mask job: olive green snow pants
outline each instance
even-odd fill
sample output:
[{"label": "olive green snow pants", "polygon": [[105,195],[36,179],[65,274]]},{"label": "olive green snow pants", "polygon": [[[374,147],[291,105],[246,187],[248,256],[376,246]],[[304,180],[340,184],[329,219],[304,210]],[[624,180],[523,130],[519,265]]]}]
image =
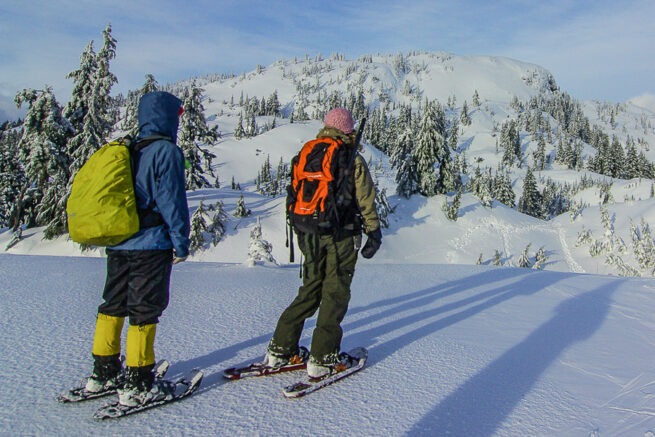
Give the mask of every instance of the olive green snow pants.
[{"label": "olive green snow pants", "polygon": [[358,251],[354,243],[362,241],[360,236],[342,238],[338,241],[331,235],[319,236],[317,248],[315,235],[299,235],[298,244],[305,258],[303,266],[303,284],[299,289],[298,295],[281,315],[269,346],[271,352],[281,355],[291,355],[297,353],[299,340],[306,320],[319,310],[311,344],[311,356],[317,361],[323,363],[333,363],[337,361],[343,333],[341,323],[347,311],[350,298],[350,286],[353,278]]}]

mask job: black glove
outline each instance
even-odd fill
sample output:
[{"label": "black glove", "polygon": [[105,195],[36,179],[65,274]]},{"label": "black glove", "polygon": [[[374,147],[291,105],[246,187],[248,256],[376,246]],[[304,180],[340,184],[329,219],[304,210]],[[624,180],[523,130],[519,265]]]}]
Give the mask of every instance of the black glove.
[{"label": "black glove", "polygon": [[361,251],[362,256],[368,259],[373,257],[380,247],[382,239],[382,234],[379,226],[377,229],[371,232],[367,233],[367,240]]}]

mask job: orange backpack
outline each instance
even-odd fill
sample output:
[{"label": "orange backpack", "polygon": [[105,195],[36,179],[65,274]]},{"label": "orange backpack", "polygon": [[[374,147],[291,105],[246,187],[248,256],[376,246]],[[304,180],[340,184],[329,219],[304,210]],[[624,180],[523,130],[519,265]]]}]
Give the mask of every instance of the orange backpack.
[{"label": "orange backpack", "polygon": [[353,200],[344,193],[349,171],[349,162],[354,151],[339,140],[326,137],[322,137],[305,143],[299,154],[292,160],[292,182],[287,188],[287,215],[289,223],[296,232],[322,234],[337,233],[346,218]]}]

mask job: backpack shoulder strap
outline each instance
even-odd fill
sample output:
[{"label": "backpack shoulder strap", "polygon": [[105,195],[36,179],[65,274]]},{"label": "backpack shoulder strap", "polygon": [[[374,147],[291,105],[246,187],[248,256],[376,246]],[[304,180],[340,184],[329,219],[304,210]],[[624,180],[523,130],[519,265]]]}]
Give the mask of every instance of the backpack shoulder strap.
[{"label": "backpack shoulder strap", "polygon": [[[136,188],[136,174],[138,167],[138,152],[154,142],[161,140],[166,140],[172,142],[172,138],[161,135],[152,135],[136,141],[128,137],[121,139],[130,151],[130,163],[132,171],[133,184]],[[154,201],[153,201],[144,209],[137,207],[140,223],[140,228],[147,228],[159,226],[160,225],[165,224],[162,215],[154,211],[156,205]]]}]

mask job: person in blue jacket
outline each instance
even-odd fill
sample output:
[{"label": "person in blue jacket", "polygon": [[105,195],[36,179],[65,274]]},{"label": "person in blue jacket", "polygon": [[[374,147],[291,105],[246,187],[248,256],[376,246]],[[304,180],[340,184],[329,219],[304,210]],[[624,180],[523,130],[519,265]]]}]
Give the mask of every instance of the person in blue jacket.
[{"label": "person in blue jacket", "polygon": [[[157,322],[169,302],[169,284],[172,265],[185,260],[189,253],[189,215],[185,187],[185,161],[182,150],[175,145],[182,102],[172,94],[165,92],[150,92],[141,97],[138,109],[139,132],[133,151],[133,161],[136,201],[140,219],[140,230],[130,238],[115,246],[107,248],[107,275],[103,295],[104,302],[99,306],[93,345],[94,370],[86,385],[87,391],[96,392],[117,388],[120,404],[131,406],[148,402],[167,395],[165,385],[155,383],[153,371],[155,363],[154,344]],[[130,317],[126,343],[125,380],[121,381],[120,338],[125,317]]]}]

